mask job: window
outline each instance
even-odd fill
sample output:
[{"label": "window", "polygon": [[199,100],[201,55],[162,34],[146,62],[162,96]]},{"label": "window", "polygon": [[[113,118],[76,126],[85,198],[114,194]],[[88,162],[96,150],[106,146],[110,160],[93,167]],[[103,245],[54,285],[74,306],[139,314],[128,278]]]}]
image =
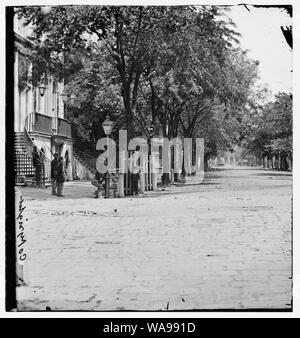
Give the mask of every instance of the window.
[{"label": "window", "polygon": [[18,55],[18,84],[21,91],[25,89],[27,86],[28,67],[26,57],[20,53]]}]

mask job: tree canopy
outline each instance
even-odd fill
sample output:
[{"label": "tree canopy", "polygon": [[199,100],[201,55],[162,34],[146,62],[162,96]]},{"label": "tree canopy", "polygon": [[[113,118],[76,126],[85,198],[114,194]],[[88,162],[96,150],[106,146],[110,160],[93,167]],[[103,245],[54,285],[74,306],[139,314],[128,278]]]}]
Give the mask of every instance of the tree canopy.
[{"label": "tree canopy", "polygon": [[246,135],[242,145],[248,150],[248,152],[257,156],[274,156],[272,155],[292,156],[292,94],[284,93],[280,93],[275,96],[275,101],[268,102],[260,107],[255,107],[249,110],[247,114],[245,114],[244,119],[245,131]]},{"label": "tree canopy", "polygon": [[241,136],[242,114],[252,92],[252,87],[257,77],[257,62],[248,58],[247,53],[240,48],[238,42],[238,34],[233,23],[227,20],[225,8],[213,6],[166,6],[162,7],[128,6],[89,6],[53,6],[47,12],[41,7],[17,7],[17,14],[25,19],[26,24],[33,23],[35,47],[32,54],[37,79],[43,72],[49,72],[64,80],[67,90],[76,94],[76,104],[71,110],[71,118],[76,127],[77,134],[80,139],[93,144],[101,134],[101,124],[107,113],[115,122],[116,128],[126,128],[129,138],[143,133],[149,138],[154,127],[160,125],[165,137],[205,137],[205,150],[207,155],[217,154],[218,150],[231,149],[233,145]]}]

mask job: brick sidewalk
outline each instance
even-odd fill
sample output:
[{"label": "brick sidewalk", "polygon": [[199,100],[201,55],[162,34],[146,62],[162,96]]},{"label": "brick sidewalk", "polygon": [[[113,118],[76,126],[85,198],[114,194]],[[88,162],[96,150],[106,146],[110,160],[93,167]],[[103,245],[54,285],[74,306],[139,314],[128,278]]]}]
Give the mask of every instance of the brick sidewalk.
[{"label": "brick sidewalk", "polygon": [[47,305],[53,310],[183,310],[200,309],[291,308],[291,204],[292,178],[290,174],[261,170],[240,170],[217,170],[207,173],[204,184],[168,188],[163,192],[146,198],[100,199],[91,198],[94,188],[87,182],[70,182],[65,185],[65,198],[59,199],[51,195],[51,191],[27,188],[22,189],[26,207],[25,215],[29,220],[25,228],[27,260],[24,266],[24,273],[27,285],[17,288],[18,310],[45,310]]}]

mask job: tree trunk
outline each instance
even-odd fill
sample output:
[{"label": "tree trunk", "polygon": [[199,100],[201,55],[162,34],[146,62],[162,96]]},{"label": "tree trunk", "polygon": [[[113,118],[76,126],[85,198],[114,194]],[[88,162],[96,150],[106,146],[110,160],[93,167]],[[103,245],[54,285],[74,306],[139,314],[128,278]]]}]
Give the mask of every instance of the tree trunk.
[{"label": "tree trunk", "polygon": [[169,173],[163,173],[162,178],[162,185],[165,186],[170,184],[170,177]]},{"label": "tree trunk", "polygon": [[123,99],[125,110],[125,120],[127,132],[128,142],[134,137],[134,131],[133,118],[133,114],[131,105],[130,92],[130,86],[128,85],[124,88],[123,95]]},{"label": "tree trunk", "polygon": [[269,169],[270,167],[270,163],[269,158],[270,157],[266,156],[266,168]]},{"label": "tree trunk", "polygon": [[287,165],[286,156],[283,156],[282,158],[283,170],[286,171],[287,169]]},{"label": "tree trunk", "polygon": [[[170,174],[166,172],[163,172],[162,179],[162,185],[165,186],[170,184]],[[168,138],[167,128],[166,124],[164,125],[162,125],[163,133],[164,138]],[[164,168],[163,170],[165,170]]]},{"label": "tree trunk", "polygon": [[205,170],[209,169],[208,159],[205,159],[204,164],[204,168]]}]

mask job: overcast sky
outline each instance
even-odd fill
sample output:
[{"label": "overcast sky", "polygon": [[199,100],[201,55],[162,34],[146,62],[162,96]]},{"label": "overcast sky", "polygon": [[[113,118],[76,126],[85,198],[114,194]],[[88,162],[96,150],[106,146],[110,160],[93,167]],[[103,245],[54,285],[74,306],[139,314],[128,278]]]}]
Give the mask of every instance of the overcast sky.
[{"label": "overcast sky", "polygon": [[240,39],[241,45],[243,49],[249,49],[249,56],[254,59],[260,62],[259,68],[260,74],[260,83],[266,83],[274,95],[280,91],[292,91],[292,51],[285,39],[281,31],[280,26],[288,26],[292,25],[292,18],[285,11],[274,8],[257,8],[247,5],[250,12],[243,6],[232,6],[228,16],[235,22],[237,29],[242,35]]}]

